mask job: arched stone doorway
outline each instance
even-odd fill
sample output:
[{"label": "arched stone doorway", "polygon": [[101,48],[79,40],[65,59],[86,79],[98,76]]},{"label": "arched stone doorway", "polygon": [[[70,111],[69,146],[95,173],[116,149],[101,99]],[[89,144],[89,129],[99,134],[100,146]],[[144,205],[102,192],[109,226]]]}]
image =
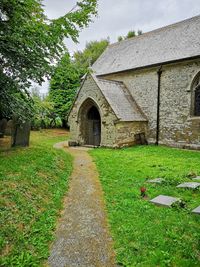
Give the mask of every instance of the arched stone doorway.
[{"label": "arched stone doorway", "polygon": [[101,121],[99,112],[95,106],[92,106],[88,111],[87,115],[88,123],[88,144],[91,145],[98,146],[100,145],[101,137]]},{"label": "arched stone doorway", "polygon": [[101,118],[99,110],[97,106],[93,100],[89,99],[83,103],[83,104],[80,109],[80,118],[79,116],[80,122],[80,126],[81,140],[82,138],[84,144],[86,145],[99,146],[101,142]]}]

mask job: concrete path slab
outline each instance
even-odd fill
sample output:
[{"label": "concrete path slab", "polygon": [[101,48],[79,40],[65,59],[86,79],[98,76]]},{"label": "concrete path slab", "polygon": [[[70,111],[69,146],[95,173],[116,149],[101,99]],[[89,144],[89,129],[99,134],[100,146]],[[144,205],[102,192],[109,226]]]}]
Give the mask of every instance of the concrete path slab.
[{"label": "concrete path slab", "polygon": [[[98,174],[95,165],[90,156],[87,152],[88,148],[73,148],[71,147],[66,149],[74,156],[74,169],[70,181],[68,193],[64,203],[64,209],[56,231],[56,239],[52,246],[50,256],[48,260],[49,266],[54,267],[111,267],[115,266],[115,257],[113,249],[111,237],[109,233],[107,219],[106,215],[102,189],[98,178]],[[66,147],[67,143],[63,142],[55,145],[54,147],[59,148]]]},{"label": "concrete path slab", "polygon": [[181,200],[178,198],[172,197],[170,196],[160,195],[156,197],[153,199],[149,201],[152,203],[158,205],[164,206],[171,207],[172,205],[173,204]]}]

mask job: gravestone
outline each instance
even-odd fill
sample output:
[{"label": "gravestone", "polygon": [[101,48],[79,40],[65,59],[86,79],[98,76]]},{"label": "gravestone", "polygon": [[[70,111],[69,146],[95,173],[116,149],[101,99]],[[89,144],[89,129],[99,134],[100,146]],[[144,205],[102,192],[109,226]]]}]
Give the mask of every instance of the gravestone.
[{"label": "gravestone", "polygon": [[191,180],[197,181],[195,180],[200,181],[200,176],[198,176],[194,178]]},{"label": "gravestone", "polygon": [[12,122],[13,124],[12,120],[9,120],[7,123],[7,125],[5,131],[5,135],[7,136],[11,136],[12,128]]},{"label": "gravestone", "polygon": [[184,188],[193,189],[197,189],[200,185],[200,183],[196,182],[186,182],[181,184],[175,187],[180,188]]},{"label": "gravestone", "polygon": [[4,117],[1,121],[0,119],[0,138],[3,138],[4,136],[7,123],[7,121]]},{"label": "gravestone", "polygon": [[166,180],[162,178],[156,178],[154,179],[148,180],[149,183],[155,183],[160,184]]},{"label": "gravestone", "polygon": [[11,139],[11,145],[12,147],[17,146],[29,146],[29,142],[30,134],[31,124],[32,123],[28,122],[21,123],[19,126],[16,122],[14,118],[13,120],[12,128]]},{"label": "gravestone", "polygon": [[193,210],[192,209],[192,213],[194,213],[200,215],[200,206],[199,206]]},{"label": "gravestone", "polygon": [[149,201],[152,203],[158,205],[170,207],[173,206],[171,205],[177,202],[180,202],[180,199],[178,198],[172,197],[170,196],[160,195],[156,197],[153,199]]}]

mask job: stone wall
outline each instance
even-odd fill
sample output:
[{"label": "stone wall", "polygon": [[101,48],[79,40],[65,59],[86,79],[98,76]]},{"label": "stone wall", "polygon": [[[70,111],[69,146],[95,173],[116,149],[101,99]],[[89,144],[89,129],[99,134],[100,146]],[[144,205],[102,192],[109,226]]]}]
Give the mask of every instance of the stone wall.
[{"label": "stone wall", "polygon": [[82,88],[79,92],[76,100],[70,113],[69,120],[71,136],[71,139],[77,142],[81,145],[86,144],[86,140],[85,135],[87,132],[88,122],[86,117],[89,109],[92,105],[95,105],[99,111],[101,118],[101,146],[110,147],[120,147],[134,145],[135,143],[135,134],[140,133],[146,133],[147,129],[147,122],[123,122],[118,120],[112,109],[106,100],[101,91],[91,76],[88,76],[85,81]]},{"label": "stone wall", "polygon": [[120,147],[131,146],[136,144],[135,135],[137,134],[144,133],[146,137],[147,127],[147,122],[120,122],[116,124],[116,141],[114,147]]},{"label": "stone wall", "polygon": [[84,140],[81,131],[81,123],[85,123],[81,121],[81,113],[86,111],[80,109],[87,99],[92,99],[96,104],[99,110],[101,118],[101,146],[112,146],[115,142],[116,136],[116,132],[115,123],[117,118],[109,105],[91,76],[87,76],[83,86],[79,92],[78,96],[71,111],[69,118],[70,129],[71,135],[71,139],[78,141],[79,144],[84,144]]},{"label": "stone wall", "polygon": [[[191,113],[191,100],[192,98],[191,85],[195,76],[200,72],[200,60],[190,61],[168,65],[162,67],[163,72],[161,78],[160,129],[160,144],[168,144],[166,145],[193,147],[200,148],[200,117],[194,117]],[[159,67],[152,68],[134,71],[123,72],[123,73],[104,76],[108,79],[122,81],[123,81],[148,119],[148,128],[147,133],[148,141],[151,143],[155,142],[156,134],[157,102],[158,78],[157,72]]]}]

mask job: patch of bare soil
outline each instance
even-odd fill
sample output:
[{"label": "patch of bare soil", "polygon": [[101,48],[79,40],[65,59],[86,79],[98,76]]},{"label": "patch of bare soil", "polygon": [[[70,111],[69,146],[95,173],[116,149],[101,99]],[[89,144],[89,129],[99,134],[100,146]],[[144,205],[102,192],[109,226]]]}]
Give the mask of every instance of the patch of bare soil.
[{"label": "patch of bare soil", "polygon": [[69,134],[69,131],[65,129],[61,129],[57,128],[59,129],[55,129],[45,130],[48,132],[49,131],[51,135],[56,136],[65,136]]}]

